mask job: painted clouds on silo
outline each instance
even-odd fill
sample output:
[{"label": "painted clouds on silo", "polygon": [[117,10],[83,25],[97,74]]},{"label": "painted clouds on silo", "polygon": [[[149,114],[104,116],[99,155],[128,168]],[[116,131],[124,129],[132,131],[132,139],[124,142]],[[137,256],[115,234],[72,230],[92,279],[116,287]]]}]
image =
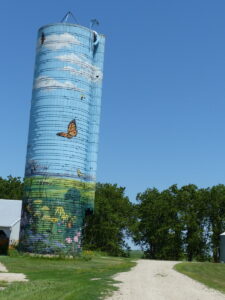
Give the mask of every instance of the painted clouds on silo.
[{"label": "painted clouds on silo", "polygon": [[71,47],[71,45],[80,45],[81,43],[75,36],[68,33],[65,33],[61,34],[56,34],[46,35],[44,38],[44,43],[42,43],[42,39],[40,36],[39,41],[39,45],[37,46],[43,46],[49,49],[50,50],[59,50],[59,49]]},{"label": "painted clouds on silo", "polygon": [[34,88],[35,89],[58,89],[56,88],[68,89],[77,90],[75,91],[83,92],[83,90],[75,86],[72,82],[68,81],[66,81],[62,82],[46,76],[40,76],[35,79]]},{"label": "painted clouds on silo", "polygon": [[96,82],[101,81],[103,77],[103,74],[100,69],[87,61],[83,57],[76,55],[74,53],[68,54],[67,54],[55,57],[58,59],[64,62],[66,62],[77,65],[81,68],[78,70],[71,66],[65,66],[63,69],[63,70],[68,71],[72,74],[76,75],[76,74],[84,77],[91,81]]}]

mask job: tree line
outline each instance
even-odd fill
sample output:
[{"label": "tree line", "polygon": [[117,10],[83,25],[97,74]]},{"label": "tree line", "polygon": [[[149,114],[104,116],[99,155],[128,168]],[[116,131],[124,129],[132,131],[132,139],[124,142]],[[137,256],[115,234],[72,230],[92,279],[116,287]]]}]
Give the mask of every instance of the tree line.
[{"label": "tree line", "polygon": [[[102,183],[98,183],[96,187],[95,209],[94,214],[86,216],[83,234],[83,249],[104,251],[111,255],[129,255],[130,246],[127,239],[131,239],[144,250],[145,257],[155,259],[177,260],[182,259],[202,261],[208,260],[219,261],[219,235],[225,231],[225,185],[221,184],[208,188],[200,188],[192,184],[186,185],[180,188],[176,185],[173,185],[167,189],[160,191],[155,188],[150,188],[142,193],[138,193],[136,199],[136,203],[132,203],[125,194],[125,188],[121,187],[116,184]],[[22,199],[23,191],[23,182],[21,178],[9,176],[6,180],[0,177],[0,198],[7,199]]]}]

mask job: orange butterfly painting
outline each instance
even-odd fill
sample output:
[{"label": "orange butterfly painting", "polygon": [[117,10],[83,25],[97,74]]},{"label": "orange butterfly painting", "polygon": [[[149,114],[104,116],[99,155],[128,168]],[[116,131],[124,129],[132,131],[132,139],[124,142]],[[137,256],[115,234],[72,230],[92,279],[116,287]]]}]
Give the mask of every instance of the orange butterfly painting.
[{"label": "orange butterfly painting", "polygon": [[60,132],[56,134],[59,136],[64,137],[70,139],[76,136],[78,132],[77,133],[77,128],[75,119],[73,120],[69,123],[67,133],[65,132]]}]

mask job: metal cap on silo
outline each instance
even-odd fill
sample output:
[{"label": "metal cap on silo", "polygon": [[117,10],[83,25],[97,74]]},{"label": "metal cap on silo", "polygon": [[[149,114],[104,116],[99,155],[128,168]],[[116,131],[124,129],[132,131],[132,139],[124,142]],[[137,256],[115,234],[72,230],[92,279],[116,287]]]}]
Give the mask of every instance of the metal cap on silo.
[{"label": "metal cap on silo", "polygon": [[220,261],[221,263],[225,263],[225,232],[221,234],[220,235]]}]

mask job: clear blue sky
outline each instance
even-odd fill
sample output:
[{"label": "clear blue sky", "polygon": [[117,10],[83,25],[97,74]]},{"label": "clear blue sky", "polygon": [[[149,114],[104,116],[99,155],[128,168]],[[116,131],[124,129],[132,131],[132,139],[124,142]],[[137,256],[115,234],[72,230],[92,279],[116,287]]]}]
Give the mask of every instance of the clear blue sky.
[{"label": "clear blue sky", "polygon": [[101,22],[97,29],[107,36],[105,60],[101,125],[98,167],[98,181],[116,183],[127,188],[127,193],[134,202],[137,193],[142,192],[148,187],[166,188],[175,183],[181,185],[192,183],[205,187],[225,182],[225,0],[181,0],[97,1],[89,0],[75,1],[70,0],[8,1],[0,1],[1,16],[0,20],[1,54],[0,58],[1,90],[0,126],[1,130],[0,165],[0,176],[5,177],[10,174],[23,177],[25,160],[31,94],[37,29],[42,25],[59,21],[69,9],[73,11],[81,25],[89,26],[89,19],[96,18]]}]

